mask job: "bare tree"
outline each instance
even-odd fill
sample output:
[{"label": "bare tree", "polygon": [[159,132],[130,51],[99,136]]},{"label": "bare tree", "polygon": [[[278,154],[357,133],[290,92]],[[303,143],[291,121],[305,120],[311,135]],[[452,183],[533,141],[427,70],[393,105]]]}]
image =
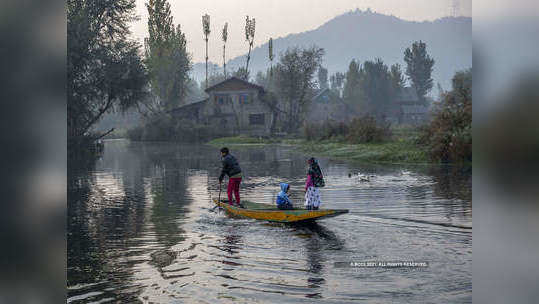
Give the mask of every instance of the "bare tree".
[{"label": "bare tree", "polygon": [[318,81],[319,89],[324,89],[328,88],[328,70],[325,68],[321,66],[320,66],[318,70]]},{"label": "bare tree", "polygon": [[309,104],[310,98],[312,95],[315,82],[313,77],[320,66],[324,53],[323,49],[315,46],[306,49],[294,48],[286,50],[280,57],[280,61],[276,66],[276,85],[278,93],[285,103],[285,109],[283,109],[288,119],[286,125],[289,132],[296,132],[301,125],[303,120],[303,115]]},{"label": "bare tree", "polygon": [[260,101],[264,103],[268,106],[271,111],[271,122],[270,129],[272,135],[277,131],[277,122],[280,114],[284,115],[285,118],[287,113],[283,111],[280,107],[280,99],[276,92],[276,79],[270,76],[271,72],[269,68],[265,73],[261,71],[258,72],[255,79],[255,83],[261,86],[263,86],[266,92],[261,97]]},{"label": "bare tree", "polygon": [[345,74],[344,74],[340,72],[337,72],[331,76],[330,79],[331,89],[335,91],[340,97],[342,97],[342,93],[344,81],[346,77]]},{"label": "bare tree", "polygon": [[210,30],[210,16],[207,14],[206,14],[202,16],[203,32],[204,32],[206,45],[206,58],[205,56],[206,64],[206,88],[208,88],[208,37],[211,31]]},{"label": "bare tree", "polygon": [[281,109],[280,110],[279,103],[279,99],[277,95],[273,92],[271,91],[267,91],[260,100],[264,103],[270,108],[272,116],[271,117],[271,121],[270,130],[271,134],[275,134],[277,127],[277,121],[279,117],[279,113],[280,114],[286,115],[287,113]]},{"label": "bare tree", "polygon": [[272,77],[273,73],[273,65],[272,65],[274,57],[273,46],[273,42],[272,38],[269,39],[268,48],[269,52],[270,68],[270,78]]},{"label": "bare tree", "polygon": [[241,125],[241,119],[242,113],[243,111],[242,106],[239,102],[239,100],[236,101],[232,99],[234,97],[231,97],[229,107],[230,110],[231,108],[236,124],[236,134],[240,134],[239,133],[241,129],[240,127]]},{"label": "bare tree", "polygon": [[246,71],[249,71],[249,67],[250,55],[251,51],[254,41],[255,29],[256,23],[254,18],[250,20],[249,16],[246,16],[245,33],[246,41],[248,42],[249,46],[249,47],[246,64]]},{"label": "bare tree", "polygon": [[222,34],[222,39],[224,43],[223,46],[223,65],[225,79],[227,77],[226,68],[226,45],[228,33],[228,23],[225,23]]}]

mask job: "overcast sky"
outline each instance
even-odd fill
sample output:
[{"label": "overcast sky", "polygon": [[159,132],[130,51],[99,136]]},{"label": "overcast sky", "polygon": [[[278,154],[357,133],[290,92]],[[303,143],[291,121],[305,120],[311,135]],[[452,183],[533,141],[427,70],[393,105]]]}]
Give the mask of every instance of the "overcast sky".
[{"label": "overcast sky", "polygon": [[[194,63],[204,61],[205,49],[203,37],[201,16],[207,13],[211,16],[211,33],[209,39],[209,60],[218,63],[222,63],[222,45],[221,34],[224,23],[228,22],[227,60],[247,52],[247,45],[244,36],[245,15],[256,18],[255,46],[263,44],[271,37],[275,39],[293,33],[297,33],[314,29],[338,15],[357,8],[364,10],[368,8],[376,12],[396,16],[403,19],[416,21],[433,20],[450,14],[453,0],[169,0],[175,25],[180,24],[186,36],[188,50],[192,55]],[[133,35],[141,42],[147,35],[147,11],[145,6],[146,0],[137,0],[137,13],[141,19],[132,26]],[[460,15],[471,16],[472,8],[472,0],[459,0],[459,7]]]}]

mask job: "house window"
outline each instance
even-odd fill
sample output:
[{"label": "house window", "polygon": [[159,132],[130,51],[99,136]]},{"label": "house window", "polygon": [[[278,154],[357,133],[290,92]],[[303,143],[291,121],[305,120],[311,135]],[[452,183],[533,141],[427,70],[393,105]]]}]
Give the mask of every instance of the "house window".
[{"label": "house window", "polygon": [[230,96],[229,96],[225,94],[216,94],[215,96],[215,100],[217,104],[223,105],[224,104],[228,101],[230,100]]},{"label": "house window", "polygon": [[250,100],[250,95],[248,94],[240,94],[239,97],[239,103],[242,104],[248,104]]},{"label": "house window", "polygon": [[249,119],[250,125],[264,125],[265,121],[264,118],[265,118],[263,113],[261,114],[253,114],[249,115]]}]

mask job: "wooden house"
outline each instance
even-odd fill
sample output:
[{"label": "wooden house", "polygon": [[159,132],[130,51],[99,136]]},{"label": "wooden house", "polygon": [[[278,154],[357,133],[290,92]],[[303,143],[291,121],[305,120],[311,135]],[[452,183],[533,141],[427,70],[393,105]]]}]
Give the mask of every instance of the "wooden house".
[{"label": "wooden house", "polygon": [[312,99],[306,114],[307,120],[314,123],[318,123],[329,120],[345,122],[349,121],[359,114],[341,98],[338,93],[328,88],[326,88],[319,91]]},{"label": "wooden house", "polygon": [[270,108],[263,101],[263,97],[265,93],[264,88],[236,77],[231,77],[204,90],[208,95],[207,99],[182,106],[171,111],[171,113],[180,119],[190,119],[195,121],[200,124],[213,126],[217,128],[222,132],[232,135],[238,135],[263,136],[269,135],[272,117]]}]

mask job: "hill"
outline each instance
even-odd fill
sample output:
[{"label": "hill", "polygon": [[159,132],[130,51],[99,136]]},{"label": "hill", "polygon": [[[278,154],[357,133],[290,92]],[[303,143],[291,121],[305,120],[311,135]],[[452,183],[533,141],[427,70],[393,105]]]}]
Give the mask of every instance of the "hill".
[{"label": "hill", "polygon": [[[331,74],[338,71],[345,72],[351,60],[356,59],[362,62],[379,57],[387,64],[399,63],[404,67],[403,55],[405,48],[410,46],[414,41],[421,40],[427,43],[427,49],[430,55],[436,60],[433,73],[434,83],[438,82],[446,89],[450,89],[452,76],[456,71],[471,67],[472,63],[472,19],[468,17],[447,17],[431,21],[417,22],[400,19],[396,17],[376,13],[369,10],[365,11],[356,10],[338,16],[313,30],[274,39],[274,50],[277,55],[289,47],[298,46],[310,46],[315,44],[325,49],[324,65]],[[250,68],[252,76],[256,75],[257,71],[266,70],[269,65],[267,54],[269,49],[266,43],[252,50]],[[227,69],[231,70],[245,65],[246,55],[231,59],[227,64]],[[192,74],[195,79],[202,80],[205,72],[204,63],[196,63],[193,68]],[[438,92],[433,90],[434,95]]]}]

